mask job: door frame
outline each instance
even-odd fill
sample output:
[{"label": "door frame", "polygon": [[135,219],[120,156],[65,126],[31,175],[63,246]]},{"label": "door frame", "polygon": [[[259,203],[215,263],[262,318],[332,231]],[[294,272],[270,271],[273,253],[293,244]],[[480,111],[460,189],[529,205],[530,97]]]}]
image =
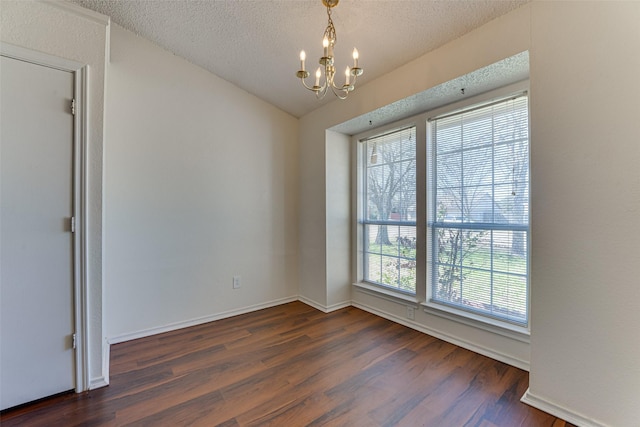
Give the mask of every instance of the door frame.
[{"label": "door frame", "polygon": [[73,214],[75,221],[75,231],[73,235],[73,295],[74,331],[76,338],[74,353],[75,365],[75,391],[78,393],[89,389],[88,358],[88,291],[87,258],[87,212],[87,170],[88,158],[87,141],[88,127],[87,100],[88,66],[78,62],[35,51],[0,41],[0,55],[10,58],[72,73],[74,77],[75,114],[73,116]]}]

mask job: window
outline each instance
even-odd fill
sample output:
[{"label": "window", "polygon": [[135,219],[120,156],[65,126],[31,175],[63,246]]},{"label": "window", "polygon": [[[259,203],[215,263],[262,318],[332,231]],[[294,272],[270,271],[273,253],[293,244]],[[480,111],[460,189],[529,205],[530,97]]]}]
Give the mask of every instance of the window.
[{"label": "window", "polygon": [[410,293],[415,293],[416,287],[416,135],[415,126],[372,137],[362,141],[363,215],[361,222],[363,229],[363,279],[368,282]]},{"label": "window", "polygon": [[524,82],[477,97],[453,107],[443,107],[355,137],[358,145],[358,197],[357,201],[358,223],[355,233],[358,253],[356,262],[357,286],[398,302],[421,302],[427,312],[486,329],[524,333],[529,324],[529,169],[529,122],[528,99],[526,92],[514,94],[513,90],[524,90]]},{"label": "window", "polygon": [[435,118],[429,122],[430,145],[428,197],[428,225],[430,301],[521,325],[528,325],[528,269],[529,211],[529,145],[528,98],[523,95],[518,97]]}]

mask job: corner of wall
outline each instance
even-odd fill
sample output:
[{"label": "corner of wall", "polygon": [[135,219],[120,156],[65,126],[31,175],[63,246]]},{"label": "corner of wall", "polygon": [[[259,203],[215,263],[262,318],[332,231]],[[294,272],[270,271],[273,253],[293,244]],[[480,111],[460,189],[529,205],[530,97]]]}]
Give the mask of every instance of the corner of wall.
[{"label": "corner of wall", "polygon": [[530,389],[528,388],[520,400],[521,402],[555,416],[561,419],[583,427],[605,427],[605,425],[592,419],[583,416],[563,407],[541,398],[531,393]]}]

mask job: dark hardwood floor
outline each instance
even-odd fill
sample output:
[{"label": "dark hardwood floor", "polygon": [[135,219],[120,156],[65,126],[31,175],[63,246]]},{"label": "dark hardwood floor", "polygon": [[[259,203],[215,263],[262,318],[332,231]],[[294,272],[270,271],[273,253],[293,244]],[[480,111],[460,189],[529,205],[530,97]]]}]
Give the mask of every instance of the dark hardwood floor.
[{"label": "dark hardwood floor", "polygon": [[2,426],[217,426],[451,426],[504,427],[525,426],[571,426],[563,421],[519,402],[529,383],[526,372],[463,349],[352,307],[325,314],[299,302],[295,302],[260,311],[112,346],[111,353],[111,385],[82,394],[66,394],[2,413],[0,419]]}]

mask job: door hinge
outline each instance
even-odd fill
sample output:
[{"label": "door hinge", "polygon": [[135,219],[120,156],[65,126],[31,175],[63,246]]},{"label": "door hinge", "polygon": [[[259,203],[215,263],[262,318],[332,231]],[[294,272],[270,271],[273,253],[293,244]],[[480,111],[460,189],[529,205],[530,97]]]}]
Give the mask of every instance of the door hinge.
[{"label": "door hinge", "polygon": [[73,215],[70,219],[71,231],[71,233],[75,233],[76,231],[76,220],[74,216]]},{"label": "door hinge", "polygon": [[71,100],[71,114],[74,115],[75,115],[76,111],[76,102],[75,98]]},{"label": "door hinge", "polygon": [[77,338],[75,333],[73,334],[72,335],[72,348],[75,349],[76,349],[77,345]]}]

